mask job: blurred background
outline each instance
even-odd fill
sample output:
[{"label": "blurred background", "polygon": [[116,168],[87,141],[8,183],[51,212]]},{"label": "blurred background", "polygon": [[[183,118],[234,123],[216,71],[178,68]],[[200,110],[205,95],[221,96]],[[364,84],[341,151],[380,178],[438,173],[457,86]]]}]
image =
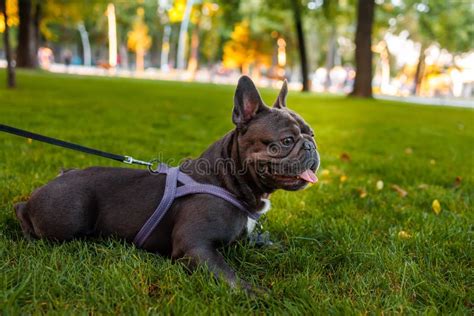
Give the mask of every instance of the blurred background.
[{"label": "blurred background", "polygon": [[474,53],[472,44],[474,23],[474,2],[470,0],[221,0],[147,0],[127,1],[1,0],[5,5],[5,15],[0,15],[0,32],[5,34],[7,21],[9,37],[0,44],[0,67],[7,67],[6,53],[8,45],[13,66],[28,68],[41,68],[48,71],[87,75],[132,77],[235,84],[241,74],[250,75],[261,87],[279,87],[283,78],[288,78],[290,89],[340,94],[350,94],[368,97],[400,98],[423,102],[423,98],[447,98],[451,104],[472,105],[474,81]]}]

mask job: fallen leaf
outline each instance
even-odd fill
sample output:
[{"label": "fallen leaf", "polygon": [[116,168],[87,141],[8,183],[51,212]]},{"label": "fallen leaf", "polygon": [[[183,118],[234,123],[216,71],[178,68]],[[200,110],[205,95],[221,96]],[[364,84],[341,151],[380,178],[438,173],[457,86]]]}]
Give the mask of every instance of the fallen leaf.
[{"label": "fallen leaf", "polygon": [[406,149],[405,147],[405,154],[409,155],[413,154],[413,149],[411,147],[407,147]]},{"label": "fallen leaf", "polygon": [[399,186],[397,185],[392,185],[391,188],[398,193],[400,197],[406,197],[408,195],[407,191],[406,191]]},{"label": "fallen leaf", "polygon": [[343,152],[342,154],[341,152],[340,159],[342,161],[347,162],[351,161],[351,158],[349,154],[345,152]]},{"label": "fallen leaf", "polygon": [[403,230],[401,230],[400,232],[399,230],[398,236],[399,238],[404,239],[408,239],[412,237],[413,236],[409,233]]},{"label": "fallen leaf", "polygon": [[384,182],[382,180],[378,180],[376,183],[376,189],[379,191],[383,189],[384,187]]},{"label": "fallen leaf", "polygon": [[321,176],[328,176],[330,173],[331,172],[327,169],[323,169],[321,172]]},{"label": "fallen leaf", "polygon": [[31,138],[27,138],[27,142],[28,144],[32,144],[32,139]]},{"label": "fallen leaf", "polygon": [[455,179],[454,183],[453,184],[453,185],[455,188],[460,187],[462,182],[462,178],[461,176],[457,176]]},{"label": "fallen leaf", "polygon": [[431,165],[435,165],[436,163],[437,162],[433,159],[431,159],[430,162]]},{"label": "fallen leaf", "polygon": [[424,189],[423,190],[428,188],[430,186],[427,184],[423,184],[425,183],[418,185],[419,190],[420,189]]},{"label": "fallen leaf", "polygon": [[358,193],[360,198],[365,198],[367,195],[367,193],[364,188],[358,188],[356,189]]},{"label": "fallen leaf", "polygon": [[435,214],[438,215],[441,211],[441,207],[440,202],[436,199],[434,200],[433,200],[432,204],[432,208]]},{"label": "fallen leaf", "polygon": [[340,182],[342,183],[346,182],[348,178],[347,177],[346,175],[341,175],[340,178]]}]

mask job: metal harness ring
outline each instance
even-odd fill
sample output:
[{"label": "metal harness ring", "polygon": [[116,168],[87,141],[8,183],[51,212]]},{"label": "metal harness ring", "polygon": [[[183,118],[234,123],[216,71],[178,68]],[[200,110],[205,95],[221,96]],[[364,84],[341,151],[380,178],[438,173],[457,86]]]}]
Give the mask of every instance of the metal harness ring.
[{"label": "metal harness ring", "polygon": [[157,174],[159,173],[159,166],[161,163],[162,162],[158,159],[154,159],[150,161],[149,162],[148,169],[150,173]]}]

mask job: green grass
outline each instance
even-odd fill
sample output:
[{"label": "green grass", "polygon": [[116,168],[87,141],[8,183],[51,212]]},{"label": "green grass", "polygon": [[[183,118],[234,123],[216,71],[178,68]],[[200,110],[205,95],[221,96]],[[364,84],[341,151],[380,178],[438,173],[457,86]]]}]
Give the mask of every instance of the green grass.
[{"label": "green grass", "polygon": [[[0,138],[0,308],[5,314],[49,312],[124,314],[158,312],[178,314],[227,314],[270,313],[274,314],[349,313],[473,313],[473,167],[474,115],[473,110],[410,105],[391,102],[356,100],[290,92],[288,106],[301,114],[315,129],[322,159],[319,184],[301,192],[278,192],[272,196],[273,207],[264,226],[282,247],[259,249],[240,243],[223,250],[224,256],[240,275],[252,283],[269,289],[269,296],[252,298],[212,279],[204,268],[189,276],[181,266],[117,240],[75,241],[61,244],[44,241],[29,242],[23,238],[12,208],[13,202],[27,198],[32,190],[55,177],[61,167],[85,167],[95,165],[120,165],[111,161],[4,134]],[[146,159],[159,155],[168,159],[195,157],[211,143],[233,127],[230,120],[234,87],[198,84],[52,75],[36,72],[19,72],[19,88],[14,91],[5,91],[3,70],[0,74],[0,122],[104,150]],[[276,91],[262,90],[263,98],[272,105]],[[434,199],[440,200],[442,211],[437,216],[431,206]],[[398,185],[409,193],[406,197],[400,197],[391,185]],[[378,192],[375,184],[381,179],[385,187]],[[342,152],[350,155],[350,161],[340,160]],[[457,176],[462,177],[461,185],[453,185]],[[410,237],[398,236],[404,230]]]}]

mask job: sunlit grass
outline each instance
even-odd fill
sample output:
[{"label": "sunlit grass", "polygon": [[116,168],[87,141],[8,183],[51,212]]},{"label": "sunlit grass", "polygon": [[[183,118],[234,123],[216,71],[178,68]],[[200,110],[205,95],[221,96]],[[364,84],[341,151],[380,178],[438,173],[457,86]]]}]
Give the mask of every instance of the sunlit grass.
[{"label": "sunlit grass", "polygon": [[[77,241],[61,244],[40,241],[30,242],[24,239],[13,214],[12,201],[24,199],[35,188],[54,178],[61,167],[84,167],[94,165],[119,165],[111,161],[8,135],[0,135],[0,309],[14,313],[50,312],[67,310],[71,313],[109,313],[158,312],[179,314],[240,313],[307,313],[311,311],[342,313],[349,311],[402,312],[457,312],[467,314],[472,307],[472,223],[474,117],[472,110],[419,106],[380,101],[351,100],[341,97],[321,97],[290,92],[289,107],[299,112],[315,129],[322,159],[320,183],[302,192],[278,192],[272,196],[273,207],[264,226],[281,247],[254,250],[246,244],[237,244],[222,251],[241,277],[270,290],[269,297],[250,298],[212,279],[204,268],[189,277],[180,265],[115,240]],[[195,157],[211,143],[231,128],[233,87],[199,84],[59,76],[34,72],[20,72],[17,91],[4,91],[4,72],[0,71],[0,122],[104,150],[145,159],[157,156],[178,160],[185,157]],[[264,90],[261,95],[272,105],[276,91]],[[433,205],[435,199],[439,201],[441,209],[438,215]],[[404,198],[398,189],[408,192]]]}]

